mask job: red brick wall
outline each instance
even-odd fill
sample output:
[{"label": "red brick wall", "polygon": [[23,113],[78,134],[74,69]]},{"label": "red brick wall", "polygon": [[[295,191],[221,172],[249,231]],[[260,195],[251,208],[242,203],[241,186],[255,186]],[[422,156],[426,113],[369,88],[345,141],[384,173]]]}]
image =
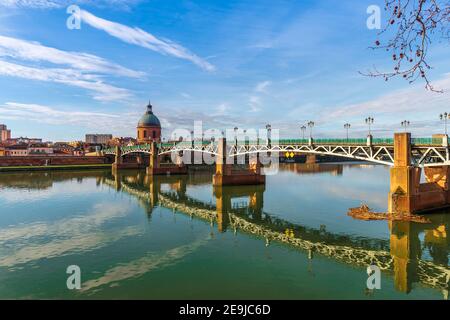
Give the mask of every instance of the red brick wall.
[{"label": "red brick wall", "polygon": [[11,166],[37,166],[50,165],[76,165],[99,164],[112,163],[109,159],[105,157],[89,156],[39,156],[17,157],[4,157],[0,157],[0,167]]}]

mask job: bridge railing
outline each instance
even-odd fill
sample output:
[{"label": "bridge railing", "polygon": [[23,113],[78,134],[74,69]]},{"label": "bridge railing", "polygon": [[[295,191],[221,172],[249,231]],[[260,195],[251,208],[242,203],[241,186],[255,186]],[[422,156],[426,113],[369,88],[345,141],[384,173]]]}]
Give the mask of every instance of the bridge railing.
[{"label": "bridge railing", "polygon": [[[314,139],[314,145],[367,145],[367,138],[352,138],[348,139],[342,138],[318,138],[320,139]],[[418,146],[442,146],[443,142],[442,138],[411,138],[411,144]],[[271,145],[294,145],[309,144],[309,139],[280,139],[276,140],[271,140]],[[180,141],[182,142],[159,143],[157,148],[169,148],[175,146],[179,148],[188,148],[192,147],[192,141]],[[151,146],[148,144],[141,144],[143,145],[125,146],[121,147],[122,153],[129,153],[134,151],[138,152],[144,150],[150,150]],[[372,138],[372,145],[384,145],[391,146],[395,143],[393,138]],[[259,139],[257,140],[238,141],[239,145],[249,144],[250,145],[267,145],[267,139]],[[207,146],[213,144],[217,144],[217,141],[204,140],[206,141],[194,141],[194,146]],[[109,148],[101,150],[105,153],[115,153],[115,148]],[[237,142],[234,140],[228,142],[229,145],[233,145]]]},{"label": "bridge railing", "polygon": [[437,145],[442,146],[444,141],[443,142],[443,138],[413,138],[412,137],[411,142],[413,145]]}]

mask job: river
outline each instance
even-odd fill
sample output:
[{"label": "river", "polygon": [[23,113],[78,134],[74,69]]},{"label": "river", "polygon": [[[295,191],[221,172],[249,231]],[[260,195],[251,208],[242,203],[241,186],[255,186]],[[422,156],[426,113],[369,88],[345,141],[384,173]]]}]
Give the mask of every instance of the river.
[{"label": "river", "polygon": [[[347,216],[348,209],[365,203],[375,211],[386,211],[389,185],[389,169],[383,165],[345,164],[281,164],[278,174],[267,177],[265,186],[212,188],[210,172],[198,172],[183,176],[150,177],[141,171],[126,171],[113,175],[110,170],[58,171],[0,174],[0,299],[132,299],[440,299],[448,299],[449,261],[449,233],[450,212],[440,212],[427,215],[432,223],[422,224],[409,222],[359,221]],[[66,284],[68,276],[65,269],[72,265],[79,266],[81,274],[81,290],[69,290]],[[381,289],[366,289],[368,265],[377,265],[381,270]]]}]

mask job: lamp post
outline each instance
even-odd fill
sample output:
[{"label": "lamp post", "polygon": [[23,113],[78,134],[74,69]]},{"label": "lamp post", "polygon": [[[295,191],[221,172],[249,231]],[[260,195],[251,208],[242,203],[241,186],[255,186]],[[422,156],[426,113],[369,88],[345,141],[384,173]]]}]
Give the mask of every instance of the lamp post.
[{"label": "lamp post", "polygon": [[447,135],[448,134],[447,129],[447,122],[450,116],[447,112],[442,113],[444,114],[440,114],[440,120],[444,121],[445,125],[445,135]]},{"label": "lamp post", "polygon": [[365,123],[369,126],[369,136],[371,136],[371,126],[374,122],[374,118],[373,117],[369,117],[365,119]]},{"label": "lamp post", "polygon": [[270,148],[271,142],[271,125],[269,124],[266,125],[267,135],[267,143]]},{"label": "lamp post", "polygon": [[305,138],[305,136],[306,126],[304,125],[302,125],[300,129],[301,129],[302,133],[302,140],[306,139]]},{"label": "lamp post", "polygon": [[194,146],[194,131],[193,130],[189,133],[191,133],[191,142],[193,148]]},{"label": "lamp post", "polygon": [[346,130],[346,139],[348,143],[349,137],[349,130],[351,126],[351,124],[347,123],[346,124],[345,122],[344,127]]},{"label": "lamp post", "polygon": [[407,127],[410,125],[410,121],[405,120],[401,122],[401,126],[404,127],[405,132],[407,131]]},{"label": "lamp post", "polygon": [[235,145],[237,149],[238,142],[237,135],[238,127],[236,127],[234,128],[235,138]]},{"label": "lamp post", "polygon": [[309,121],[308,124],[307,124],[310,130],[310,138],[312,138],[312,130],[315,124],[313,121]]}]

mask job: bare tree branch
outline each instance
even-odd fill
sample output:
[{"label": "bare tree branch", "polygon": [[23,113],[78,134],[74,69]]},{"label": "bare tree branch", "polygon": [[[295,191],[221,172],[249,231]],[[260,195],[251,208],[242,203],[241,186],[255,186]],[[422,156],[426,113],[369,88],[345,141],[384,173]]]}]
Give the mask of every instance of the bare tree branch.
[{"label": "bare tree branch", "polygon": [[380,38],[384,37],[388,38],[384,44],[381,40],[375,40],[375,46],[369,47],[374,50],[381,49],[389,52],[394,63],[392,72],[380,72],[375,68],[371,71],[361,74],[372,77],[382,77],[387,81],[391,78],[399,76],[412,83],[419,78],[424,79],[426,89],[438,92],[443,92],[440,90],[436,90],[432,85],[427,75],[427,71],[432,68],[427,61],[427,53],[432,40],[438,39],[446,42],[450,42],[450,0],[386,0],[385,10],[389,16],[385,26],[378,34]]}]

